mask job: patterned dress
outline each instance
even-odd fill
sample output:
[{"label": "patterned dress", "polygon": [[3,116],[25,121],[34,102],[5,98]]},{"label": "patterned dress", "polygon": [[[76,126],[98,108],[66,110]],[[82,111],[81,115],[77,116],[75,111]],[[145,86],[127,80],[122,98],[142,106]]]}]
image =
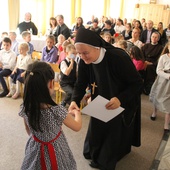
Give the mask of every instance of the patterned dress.
[{"label": "patterned dress", "polygon": [[[28,122],[28,118],[24,111],[23,106],[21,106],[21,110],[19,114],[21,117],[25,118],[26,122],[29,127],[32,134],[34,135],[40,140],[44,142],[48,142],[55,138],[59,133],[61,129],[61,134],[60,135],[52,144],[54,147],[54,149],[58,166],[58,170],[75,170],[77,169],[75,160],[74,159],[73,155],[69,147],[65,136],[61,128],[63,122],[67,115],[67,110],[63,107],[59,105],[55,106],[53,106],[49,108],[41,110],[40,126],[42,131],[43,132],[37,132],[32,129],[29,125]],[[41,170],[41,160],[40,162],[41,153],[40,149],[41,143],[38,142],[34,140],[32,135],[31,134],[26,145],[25,154],[25,156],[22,165],[21,170]],[[47,170],[51,170],[51,165],[47,146],[45,146],[44,151],[45,158],[45,162]]]}]

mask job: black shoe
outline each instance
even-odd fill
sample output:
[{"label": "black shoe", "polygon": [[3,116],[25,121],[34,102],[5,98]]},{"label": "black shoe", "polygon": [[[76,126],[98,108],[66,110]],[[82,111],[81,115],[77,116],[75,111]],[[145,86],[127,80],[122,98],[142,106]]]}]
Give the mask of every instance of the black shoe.
[{"label": "black shoe", "polygon": [[89,165],[93,168],[99,168],[99,165],[92,161],[91,162]]},{"label": "black shoe", "polygon": [[0,95],[0,97],[5,97],[9,92],[10,91],[7,90],[3,91]]},{"label": "black shoe", "polygon": [[164,133],[169,133],[170,131],[170,129],[164,129]]},{"label": "black shoe", "polygon": [[156,119],[156,115],[155,117],[151,116],[150,115],[150,119],[153,121],[157,120]]}]

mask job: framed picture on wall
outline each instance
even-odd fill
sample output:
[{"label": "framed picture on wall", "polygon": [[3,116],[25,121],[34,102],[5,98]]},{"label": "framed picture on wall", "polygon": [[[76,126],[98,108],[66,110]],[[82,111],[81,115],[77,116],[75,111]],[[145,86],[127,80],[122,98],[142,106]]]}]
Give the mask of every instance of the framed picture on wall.
[{"label": "framed picture on wall", "polygon": [[150,0],[150,4],[156,4],[156,0]]}]

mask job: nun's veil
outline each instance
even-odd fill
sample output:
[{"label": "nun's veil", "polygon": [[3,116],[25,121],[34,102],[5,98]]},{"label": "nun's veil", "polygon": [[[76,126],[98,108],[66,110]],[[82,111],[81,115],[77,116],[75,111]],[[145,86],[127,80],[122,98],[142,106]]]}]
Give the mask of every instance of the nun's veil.
[{"label": "nun's veil", "polygon": [[83,28],[79,28],[77,32],[75,40],[75,44],[82,43],[83,43],[97,47],[102,47],[107,49],[110,48],[114,48],[111,44],[106,42],[102,37],[93,31]]}]

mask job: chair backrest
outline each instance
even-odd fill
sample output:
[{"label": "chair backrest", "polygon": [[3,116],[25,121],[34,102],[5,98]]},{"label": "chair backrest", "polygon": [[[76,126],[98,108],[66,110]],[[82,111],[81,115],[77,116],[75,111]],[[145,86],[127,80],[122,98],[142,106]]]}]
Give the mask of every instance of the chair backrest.
[{"label": "chair backrest", "polygon": [[56,72],[60,73],[59,64],[51,63],[49,63],[52,68],[54,72]]},{"label": "chair backrest", "polygon": [[32,59],[35,60],[41,60],[42,56],[42,53],[37,51],[33,51],[32,54]]},{"label": "chair backrest", "polygon": [[55,82],[59,82],[60,80],[60,73],[59,64],[49,63],[49,64],[52,68],[55,73],[55,77],[54,78]]}]

